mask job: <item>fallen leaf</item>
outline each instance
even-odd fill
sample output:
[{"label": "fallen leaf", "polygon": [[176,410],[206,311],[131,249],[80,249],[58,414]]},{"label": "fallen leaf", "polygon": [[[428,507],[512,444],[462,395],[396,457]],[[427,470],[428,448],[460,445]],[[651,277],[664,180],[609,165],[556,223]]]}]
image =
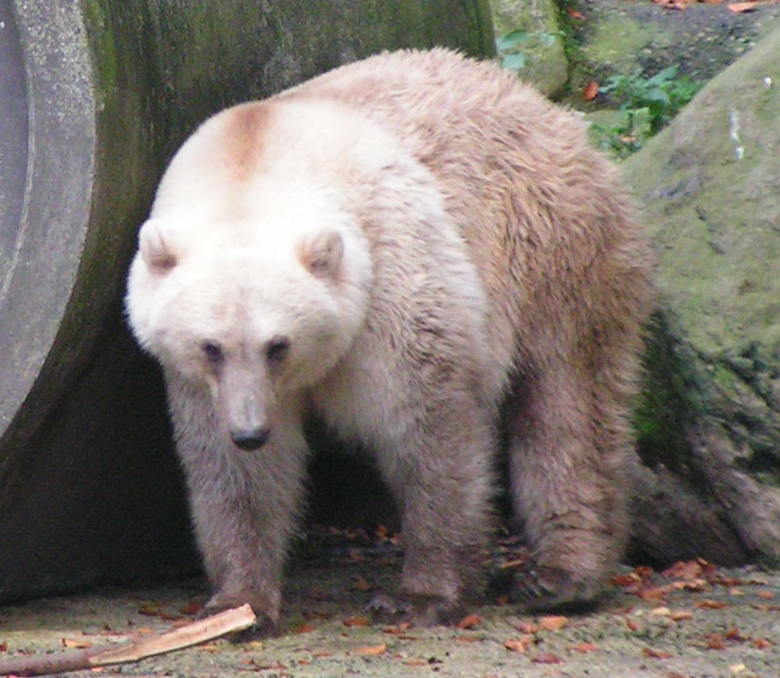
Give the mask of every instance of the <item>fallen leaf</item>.
[{"label": "fallen leaf", "polygon": [[730,641],[741,642],[749,639],[743,636],[742,636],[737,627],[731,627],[727,632],[725,638]]},{"label": "fallen leaf", "polygon": [[756,593],[758,597],[769,600],[774,599],[775,595],[774,591],[770,590],[761,590]]},{"label": "fallen leaf", "polygon": [[649,614],[656,616],[671,616],[671,610],[667,607],[658,607],[651,610]]},{"label": "fallen leaf", "polygon": [[735,675],[744,672],[747,668],[744,664],[740,663],[738,664],[734,664],[729,666],[730,671]]},{"label": "fallen leaf", "polygon": [[377,645],[362,646],[354,650],[354,653],[367,656],[377,656],[382,654],[386,652],[387,648],[386,644],[382,643]]},{"label": "fallen leaf", "polygon": [[469,614],[460,620],[457,624],[457,628],[462,629],[470,629],[474,628],[480,624],[482,620],[480,616],[476,614]]},{"label": "fallen leaf", "polygon": [[568,622],[568,618],[564,616],[544,616],[539,619],[539,624],[541,628],[550,631],[556,631],[565,627]]},{"label": "fallen leaf", "polygon": [[186,615],[195,615],[202,611],[203,607],[202,603],[195,601],[191,601],[179,609],[180,613]]},{"label": "fallen leaf", "polygon": [[772,646],[772,642],[765,638],[761,638],[759,639],[754,639],[751,644],[758,649],[766,649]]},{"label": "fallen leaf", "polygon": [[7,643],[0,643],[0,652],[6,652],[8,651],[8,647]]},{"label": "fallen leaf", "polygon": [[707,564],[707,561],[699,560],[693,560],[691,561],[678,561],[663,571],[661,572],[662,576],[672,579],[695,579],[701,576]]},{"label": "fallen leaf", "polygon": [[568,7],[566,10],[567,14],[572,18],[579,20],[585,20],[586,18],[584,14],[575,9]]},{"label": "fallen leaf", "polygon": [[693,612],[686,610],[680,610],[678,611],[674,611],[669,615],[672,620],[676,621],[680,621],[693,619]]},{"label": "fallen leaf", "polygon": [[758,5],[764,4],[759,2],[739,2],[737,3],[732,3],[728,5],[729,12],[738,13],[742,13],[749,12],[755,10]]},{"label": "fallen leaf", "polygon": [[639,630],[640,626],[640,624],[637,620],[631,619],[626,619],[626,625],[631,631],[635,631]]},{"label": "fallen leaf", "polygon": [[361,576],[358,576],[355,581],[354,585],[354,589],[360,591],[365,592],[371,590],[372,586],[366,579]]},{"label": "fallen leaf", "polygon": [[92,643],[90,641],[64,638],[62,640],[62,645],[67,648],[76,648],[80,649],[92,647]]},{"label": "fallen leaf", "polygon": [[741,596],[745,595],[744,591],[736,587],[733,587],[729,589],[729,594],[735,596]]},{"label": "fallen leaf", "polygon": [[328,658],[333,656],[333,653],[328,651],[316,651],[311,654],[315,658]]},{"label": "fallen leaf", "polygon": [[694,606],[697,608],[706,609],[721,609],[727,606],[726,602],[707,599],[696,602]]},{"label": "fallen leaf", "polygon": [[298,634],[307,633],[314,631],[316,627],[310,624],[306,623],[294,629],[293,628],[293,632]]},{"label": "fallen leaf", "polygon": [[427,666],[429,665],[426,660],[418,659],[413,660],[408,660],[401,663],[407,666],[417,666],[415,667]]},{"label": "fallen leaf", "polygon": [[670,658],[674,656],[673,654],[668,652],[648,647],[643,647],[643,654],[645,657],[659,659],[666,659]]},{"label": "fallen leaf", "polygon": [[530,660],[534,663],[545,664],[557,664],[564,663],[564,660],[557,656],[551,653],[543,653],[538,655]]},{"label": "fallen leaf", "polygon": [[638,591],[636,595],[642,599],[650,602],[663,600],[669,592],[669,588],[665,586],[648,588]]},{"label": "fallen leaf", "polygon": [[586,85],[583,91],[583,97],[586,101],[590,101],[594,100],[599,93],[599,85],[596,81],[590,80]]},{"label": "fallen leaf", "polygon": [[504,642],[504,647],[508,650],[515,652],[522,653],[526,652],[528,647],[526,643],[521,639],[514,638],[516,639],[510,639]]},{"label": "fallen leaf", "polygon": [[394,626],[384,628],[383,631],[385,633],[398,635],[403,633],[411,628],[411,624],[407,622],[403,622],[398,624]]},{"label": "fallen leaf", "polygon": [[520,622],[514,626],[515,628],[524,634],[535,634],[539,629],[539,625],[529,622]]},{"label": "fallen leaf", "polygon": [[360,616],[350,617],[344,619],[343,622],[344,625],[350,627],[362,627],[369,626],[370,622],[368,618]]},{"label": "fallen leaf", "polygon": [[705,637],[707,641],[706,649],[713,650],[721,650],[725,649],[726,645],[723,638],[718,634],[706,634]]},{"label": "fallen leaf", "polygon": [[582,653],[586,653],[596,651],[599,649],[597,646],[591,643],[581,642],[581,643],[571,648],[573,650]]}]

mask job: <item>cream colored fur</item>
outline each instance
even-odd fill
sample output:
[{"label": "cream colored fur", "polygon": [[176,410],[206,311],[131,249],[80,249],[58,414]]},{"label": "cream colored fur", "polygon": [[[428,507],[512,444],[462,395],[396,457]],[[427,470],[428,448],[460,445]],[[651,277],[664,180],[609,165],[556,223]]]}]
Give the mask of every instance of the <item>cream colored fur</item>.
[{"label": "cream colored fur", "polygon": [[[213,608],[249,601],[271,626],[279,619],[281,566],[302,497],[306,448],[301,419],[314,410],[339,434],[371,449],[402,510],[405,562],[401,587],[419,621],[438,621],[455,612],[471,582],[491,529],[490,506],[499,437],[508,439],[513,504],[535,557],[516,589],[519,600],[536,607],[591,601],[619,556],[626,534],[626,452],[631,444],[627,421],[628,401],[635,388],[641,329],[651,303],[648,247],[633,222],[612,166],[587,146],[582,123],[490,63],[475,63],[445,50],[383,54],[331,72],[271,99],[231,108],[208,120],[178,151],[162,181],[130,274],[126,307],[136,337],[164,366],[180,457],[187,473],[196,532],[215,590]],[[268,432],[267,442],[252,452],[237,449],[230,434],[246,428]],[[217,344],[223,355],[217,363],[208,358],[206,344]],[[279,361],[270,347],[281,339],[288,343]]]}]

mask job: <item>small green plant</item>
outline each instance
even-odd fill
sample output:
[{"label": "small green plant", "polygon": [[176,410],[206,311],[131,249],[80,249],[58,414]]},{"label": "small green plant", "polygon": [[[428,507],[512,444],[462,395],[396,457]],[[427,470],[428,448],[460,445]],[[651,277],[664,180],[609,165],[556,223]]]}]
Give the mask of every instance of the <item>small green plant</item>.
[{"label": "small green plant", "polygon": [[686,104],[691,100],[703,84],[686,77],[677,77],[678,65],[673,65],[648,78],[642,76],[641,68],[629,75],[612,76],[600,88],[601,93],[611,95],[620,105],[620,111],[624,114],[621,123],[613,127],[594,125],[596,135],[602,145],[608,148],[621,158],[640,149],[645,141],[663,128],[677,113]]},{"label": "small green plant", "polygon": [[539,46],[550,46],[555,40],[557,34],[538,31],[534,32],[518,29],[496,39],[496,47],[497,53],[501,60],[502,67],[512,70],[519,71],[525,67],[527,59],[527,52]]}]

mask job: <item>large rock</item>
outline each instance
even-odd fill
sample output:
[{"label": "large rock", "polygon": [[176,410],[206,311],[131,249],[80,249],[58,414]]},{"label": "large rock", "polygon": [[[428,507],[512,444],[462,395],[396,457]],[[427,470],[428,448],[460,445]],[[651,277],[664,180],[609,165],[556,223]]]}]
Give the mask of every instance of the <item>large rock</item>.
[{"label": "large rock", "polygon": [[121,294],[138,224],[142,221],[167,158],[200,121],[219,109],[242,100],[263,97],[337,65],[383,49],[445,45],[476,55],[493,54],[493,35],[486,0],[412,0],[401,3],[355,0],[313,3],[302,0],[166,0],[51,2],[44,0],[0,2],[0,362],[0,599],[109,579],[151,576],[195,564],[188,533],[188,519],[171,447],[160,380],[156,367],[139,354],[128,334],[121,317]]},{"label": "large rock", "polygon": [[637,503],[636,548],[664,560],[700,555],[729,563],[754,559],[776,564],[780,562],[780,125],[780,30],[775,31],[706,86],[672,124],[625,164],[625,176],[641,202],[642,215],[657,242],[662,309],[652,330],[646,388],[637,414],[643,467],[637,469],[641,488]]}]

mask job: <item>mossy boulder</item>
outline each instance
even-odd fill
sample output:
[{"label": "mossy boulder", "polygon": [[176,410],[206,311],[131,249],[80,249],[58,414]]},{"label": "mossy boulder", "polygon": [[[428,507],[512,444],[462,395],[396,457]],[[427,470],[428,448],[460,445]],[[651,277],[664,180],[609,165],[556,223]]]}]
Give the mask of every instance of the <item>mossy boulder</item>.
[{"label": "mossy boulder", "polygon": [[778,28],[748,53],[710,82],[671,124],[625,164],[625,177],[640,202],[641,214],[656,243],[659,259],[658,280],[661,308],[652,327],[645,388],[637,413],[643,469],[639,470],[641,488],[637,503],[636,548],[665,559],[700,555],[727,562],[753,559],[780,563],[780,126],[780,32]]}]

